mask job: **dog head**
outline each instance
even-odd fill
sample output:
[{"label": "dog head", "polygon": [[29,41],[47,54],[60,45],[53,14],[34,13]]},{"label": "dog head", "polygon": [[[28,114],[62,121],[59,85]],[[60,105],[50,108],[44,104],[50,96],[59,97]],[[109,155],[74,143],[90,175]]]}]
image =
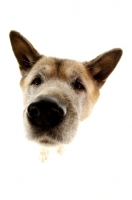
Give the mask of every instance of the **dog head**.
[{"label": "dog head", "polygon": [[19,33],[15,31],[10,31],[10,38],[13,51],[19,64],[20,71],[22,76],[20,83],[23,92],[24,102],[24,110],[23,114],[25,130],[27,138],[43,144],[51,145],[66,144],[70,143],[76,134],[79,122],[83,120],[89,116],[99,96],[99,91],[105,82],[107,78],[114,69],[118,62],[122,54],[122,50],[117,48],[109,51],[88,62],[82,62],[66,59],[62,59],[51,57],[47,57],[38,53],[38,51],[34,48],[30,42]]}]

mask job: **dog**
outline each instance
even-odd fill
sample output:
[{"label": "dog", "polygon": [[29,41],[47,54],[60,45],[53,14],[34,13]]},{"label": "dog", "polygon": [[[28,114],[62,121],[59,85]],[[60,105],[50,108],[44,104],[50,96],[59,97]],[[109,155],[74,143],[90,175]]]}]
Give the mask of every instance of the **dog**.
[{"label": "dog", "polygon": [[13,51],[18,62],[22,77],[20,83],[21,88],[22,88],[24,104],[23,118],[26,136],[28,140],[34,141],[43,146],[45,149],[42,154],[42,161],[46,160],[48,155],[48,147],[54,147],[58,149],[62,149],[62,147],[72,142],[76,134],[79,123],[88,117],[92,111],[94,106],[98,99],[101,87],[103,86],[109,76],[116,66],[122,55],[122,50],[119,48],[115,48],[100,55],[94,59],[88,62],[83,62],[67,59],[61,59],[53,57],[48,57],[39,53],[28,40],[19,33],[15,31],[10,31],[10,39]]}]

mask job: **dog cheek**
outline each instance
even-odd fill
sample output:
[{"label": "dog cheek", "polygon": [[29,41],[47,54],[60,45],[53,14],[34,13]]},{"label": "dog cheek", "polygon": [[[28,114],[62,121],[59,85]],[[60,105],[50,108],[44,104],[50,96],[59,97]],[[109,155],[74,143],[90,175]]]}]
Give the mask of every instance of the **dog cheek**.
[{"label": "dog cheek", "polygon": [[35,127],[32,125],[31,124],[28,119],[27,114],[27,108],[25,108],[23,112],[23,119],[24,133],[26,138],[31,141],[35,140],[35,139],[37,136],[38,134],[36,133],[40,131]]},{"label": "dog cheek", "polygon": [[80,110],[79,106],[80,108],[79,104],[75,104],[77,105],[73,107],[70,111],[70,113],[67,119],[65,127],[64,135],[67,139],[68,142],[71,142],[74,138],[77,132],[78,127],[80,120]]},{"label": "dog cheek", "polygon": [[29,87],[23,91],[23,103],[25,109],[34,99],[35,99],[37,91],[32,87],[33,88]]},{"label": "dog cheek", "polygon": [[33,136],[32,131],[33,131],[33,127],[31,127],[31,125],[28,120],[27,116],[27,112],[26,107],[23,112],[23,121],[24,131],[25,137],[29,140],[33,140]]},{"label": "dog cheek", "polygon": [[80,121],[82,121],[88,117],[92,111],[93,107],[93,104],[91,99],[87,94],[83,94],[80,98],[79,102],[80,112]]},{"label": "dog cheek", "polygon": [[58,133],[58,135],[61,139],[62,143],[66,144],[71,143],[75,136],[76,135],[80,119],[79,121],[79,118],[78,113],[74,111],[73,113],[71,110],[70,114],[60,128],[59,126],[57,131]]}]

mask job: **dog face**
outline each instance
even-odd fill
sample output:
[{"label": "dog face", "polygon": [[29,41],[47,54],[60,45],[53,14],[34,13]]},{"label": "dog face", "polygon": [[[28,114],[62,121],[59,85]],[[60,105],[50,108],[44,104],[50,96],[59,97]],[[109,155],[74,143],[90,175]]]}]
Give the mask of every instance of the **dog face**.
[{"label": "dog face", "polygon": [[23,114],[25,130],[27,138],[46,145],[54,145],[67,144],[71,142],[76,134],[79,122],[83,120],[89,116],[99,96],[99,91],[105,82],[107,78],[116,66],[122,54],[122,49],[113,49],[101,55],[89,62],[79,62],[67,59],[60,59],[52,57],[47,57],[38,53],[31,43],[16,31],[10,31],[10,38],[13,50],[19,64],[20,70],[22,77],[20,83],[23,92],[24,102],[24,110]]}]

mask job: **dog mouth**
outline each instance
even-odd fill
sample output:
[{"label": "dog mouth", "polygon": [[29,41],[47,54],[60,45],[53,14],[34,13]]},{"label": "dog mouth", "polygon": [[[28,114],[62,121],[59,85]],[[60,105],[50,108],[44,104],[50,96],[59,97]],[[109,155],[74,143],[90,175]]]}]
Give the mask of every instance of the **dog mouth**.
[{"label": "dog mouth", "polygon": [[44,139],[45,138],[39,140],[40,145],[41,144],[44,144],[50,146],[48,145],[54,146],[58,145],[59,142],[57,140],[50,138],[46,138]]},{"label": "dog mouth", "polygon": [[41,142],[39,143],[51,144],[55,144],[53,142],[46,140],[48,139],[44,139],[39,141]]}]

